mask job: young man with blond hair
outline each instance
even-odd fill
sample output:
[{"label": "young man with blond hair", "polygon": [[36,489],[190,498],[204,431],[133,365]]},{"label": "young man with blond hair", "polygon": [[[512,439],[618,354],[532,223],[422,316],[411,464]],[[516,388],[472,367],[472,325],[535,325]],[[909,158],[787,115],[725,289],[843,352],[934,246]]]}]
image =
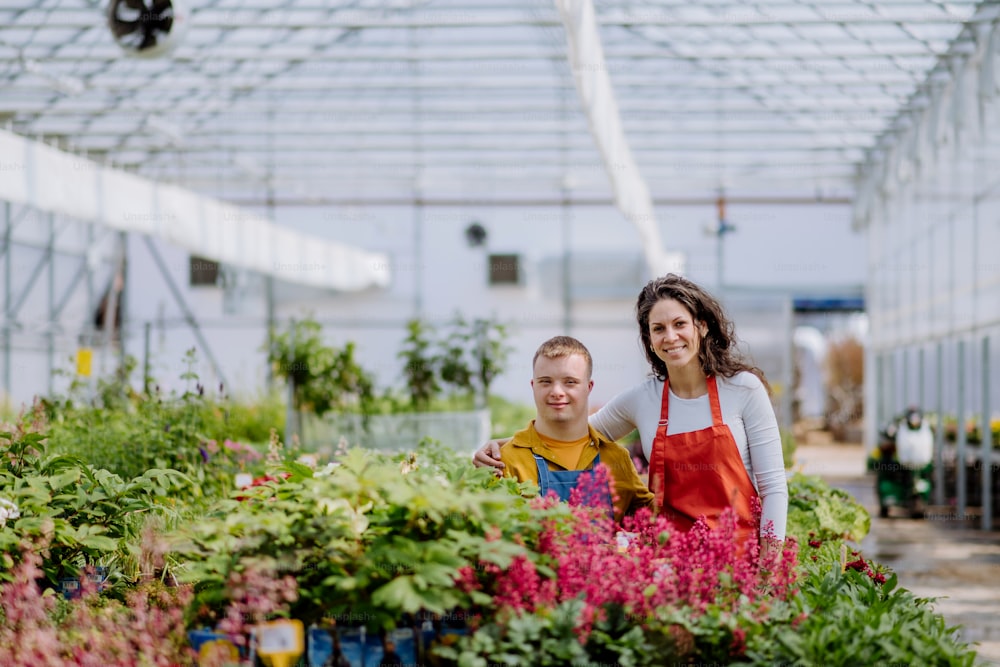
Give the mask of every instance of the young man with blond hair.
[{"label": "young man with blond hair", "polygon": [[537,483],[542,496],[554,491],[561,500],[568,500],[570,493],[599,462],[607,468],[609,480],[615,490],[614,517],[617,522],[640,507],[653,507],[654,496],[639,478],[628,452],[625,448],[606,438],[588,424],[589,397],[594,384],[591,378],[593,366],[591,354],[580,341],[568,336],[557,336],[544,342],[534,354],[532,386],[536,408],[536,418],[523,430],[517,433],[501,450],[504,476]]}]

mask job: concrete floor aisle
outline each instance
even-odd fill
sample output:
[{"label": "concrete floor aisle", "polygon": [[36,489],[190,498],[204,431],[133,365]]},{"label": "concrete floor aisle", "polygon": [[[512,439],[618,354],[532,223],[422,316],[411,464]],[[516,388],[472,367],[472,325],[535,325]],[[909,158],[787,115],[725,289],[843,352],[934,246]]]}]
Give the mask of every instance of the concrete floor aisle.
[{"label": "concrete floor aisle", "polygon": [[861,545],[864,556],[890,566],[897,574],[901,585],[920,597],[938,598],[933,607],[952,625],[963,625],[962,636],[967,641],[976,643],[980,658],[985,664],[1000,665],[1000,533],[978,531],[971,522],[958,521],[952,513],[935,513],[922,520],[903,518],[879,519],[874,474],[866,474],[864,449],[861,445],[829,443],[800,446],[796,452],[794,468],[805,473],[818,475],[833,486],[849,491],[872,515],[872,529]]}]

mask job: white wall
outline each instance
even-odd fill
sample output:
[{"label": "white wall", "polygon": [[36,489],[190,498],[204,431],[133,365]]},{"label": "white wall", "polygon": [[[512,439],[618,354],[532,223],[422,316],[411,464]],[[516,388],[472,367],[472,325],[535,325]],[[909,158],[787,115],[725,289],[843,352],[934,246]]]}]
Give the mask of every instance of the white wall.
[{"label": "white wall", "polygon": [[[540,341],[565,331],[559,260],[563,249],[562,212],[557,208],[477,207],[430,207],[421,212],[421,240],[416,239],[416,211],[402,207],[364,208],[283,208],[276,211],[278,223],[390,255],[393,280],[388,289],[346,294],[332,294],[291,284],[278,285],[278,319],[311,315],[320,320],[332,343],[356,342],[362,364],[377,374],[380,385],[400,384],[397,351],[405,335],[404,323],[417,313],[418,291],[422,316],[441,325],[459,311],[467,318],[494,317],[510,326],[513,351],[508,372],[496,381],[495,393],[529,403],[530,358]],[[595,407],[643,377],[649,371],[638,345],[633,312],[635,297],[644,281],[635,229],[609,207],[576,207],[570,210],[570,253],[581,260],[573,274],[580,280],[591,278],[589,290],[573,302],[571,332],[589,346],[595,358]],[[850,231],[846,205],[744,205],[731,205],[728,217],[738,230],[725,238],[726,281],[748,287],[804,289],[815,286],[860,284],[864,268],[862,237]],[[221,288],[187,288],[187,254],[158,244],[172,276],[181,287],[227,377],[230,392],[253,393],[262,385],[266,370],[263,359],[265,305],[262,292],[252,293],[240,315],[225,313]],[[141,321],[153,321],[152,352],[154,374],[163,378],[176,377],[183,369],[180,358],[195,341],[164,281],[140,238],[130,241],[128,353],[143,357]],[[661,208],[661,233],[671,249],[688,253],[688,276],[712,288],[716,277],[716,244],[702,229],[715,223],[715,205]],[[524,284],[516,287],[490,287],[487,283],[486,253],[519,253],[525,260]],[[636,267],[634,281],[609,285],[594,275],[596,262]],[[489,230],[486,248],[468,248],[463,232],[472,220]],[[592,296],[597,288],[613,288],[618,297]],[[199,372],[207,382],[213,375],[204,361]]]},{"label": "white wall", "polygon": [[[295,285],[295,273],[309,267],[288,267],[288,281],[276,284],[279,320],[311,314],[322,322],[332,343],[356,342],[362,364],[376,373],[380,385],[400,384],[397,352],[405,334],[404,323],[418,312],[432,323],[443,324],[459,312],[467,318],[492,317],[510,326],[513,351],[508,372],[496,381],[495,393],[529,403],[530,358],[540,341],[566,331],[561,266],[567,217],[574,289],[570,331],[590,347],[596,360],[594,403],[595,407],[646,375],[647,366],[638,345],[633,312],[635,297],[645,278],[637,232],[611,206],[539,207],[503,206],[439,206],[417,211],[409,207],[287,207],[276,210],[277,223],[390,255],[393,279],[388,289],[338,294]],[[774,205],[730,204],[727,219],[737,230],[725,238],[725,280],[743,288],[794,288],[861,283],[864,268],[863,237],[850,231],[847,206],[826,204]],[[262,389],[267,372],[264,356],[266,306],[261,277],[247,276],[245,298],[234,300],[221,288],[188,286],[189,255],[159,241],[155,245],[222,368],[231,394],[253,395]],[[150,323],[149,356],[152,374],[168,388],[181,389],[184,351],[199,344],[142,236],[129,236],[124,335],[127,354],[145,360],[144,324]],[[38,281],[16,322],[11,349],[11,396],[18,404],[49,388],[46,345],[47,276]],[[715,224],[715,205],[662,206],[658,211],[662,236],[670,250],[687,254],[689,277],[714,289],[717,276],[715,239],[704,232]],[[81,286],[71,299],[56,331],[55,367],[71,371],[73,354],[92,314]],[[487,253],[521,254],[524,272],[521,286],[490,287],[487,283]],[[16,296],[42,251],[21,248],[1,261],[11,261],[11,290]],[[95,230],[105,239],[94,249],[96,299],[109,281],[114,235]],[[28,242],[46,242],[48,217],[29,214],[15,226],[15,237]],[[59,220],[61,247],[86,248],[84,228],[71,221]],[[57,296],[67,289],[80,260],[59,256],[55,270]],[[489,230],[486,247],[469,248],[463,231],[474,220]],[[211,389],[218,382],[203,350],[199,352],[198,374]],[[118,354],[98,352],[94,372],[114,370]]]}]

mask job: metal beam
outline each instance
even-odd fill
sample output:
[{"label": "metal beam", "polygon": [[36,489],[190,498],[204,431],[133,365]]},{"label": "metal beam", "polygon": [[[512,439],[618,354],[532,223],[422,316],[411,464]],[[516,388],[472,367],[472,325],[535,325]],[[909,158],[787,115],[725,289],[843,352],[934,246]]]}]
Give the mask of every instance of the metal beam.
[{"label": "metal beam", "polygon": [[[447,94],[423,101],[421,118],[468,116],[498,116],[502,118],[537,118],[540,113],[548,121],[558,116],[558,106],[544,97],[515,103],[508,99],[495,99],[486,104],[481,100],[453,94]],[[130,117],[137,123],[144,122],[149,115],[163,112],[162,102],[138,95],[116,101],[114,106],[79,102],[73,105],[60,104],[49,106],[49,95],[43,106],[13,97],[13,91],[7,91],[9,95],[0,109],[19,114],[34,114],[39,116]],[[647,112],[655,117],[692,116],[700,117],[707,113],[730,115],[758,114],[771,119],[776,111],[762,103],[742,100],[719,101],[715,96],[706,96],[694,100],[642,99],[622,99],[620,109],[630,116]],[[283,119],[286,114],[329,118],[331,114],[341,114],[359,119],[373,116],[412,118],[412,111],[393,105],[394,95],[377,96],[345,102],[334,98],[311,100],[308,107],[303,107],[301,100],[292,98],[275,102],[273,106]],[[869,114],[889,116],[900,108],[897,101],[883,96],[860,100],[818,94],[814,96],[801,96],[784,101],[782,114],[819,113],[820,117]],[[257,116],[266,118],[272,106],[266,99],[248,97],[235,106],[228,101],[221,103],[212,99],[187,97],[179,100],[170,108],[171,114],[216,115],[212,117],[233,118]]]},{"label": "metal beam", "polygon": [[[316,50],[316,44],[292,45],[276,45],[266,50],[251,46],[229,45],[208,63],[196,52],[181,52],[169,55],[170,62],[188,65],[199,65],[204,70],[215,70],[231,63],[288,61],[306,61],[310,63],[442,63],[562,60],[566,56],[563,49],[536,45],[511,47],[484,46],[477,43],[456,44],[454,49],[441,49],[433,46],[415,51],[399,48],[397,44],[388,43],[382,47],[367,45],[351,48]],[[938,55],[924,47],[915,47],[912,40],[902,40],[888,53],[877,52],[857,53],[857,39],[837,39],[832,36],[824,45],[822,53],[794,47],[774,54],[705,51],[694,54],[683,54],[660,48],[630,44],[607,44],[606,59],[610,61],[641,61],[650,60],[670,62],[767,63],[809,64],[830,63],[842,66],[846,63],[874,62],[878,64],[889,62],[898,69],[909,70],[900,59],[920,59]],[[121,50],[116,47],[77,49],[67,46],[55,51],[29,44],[21,48],[22,55],[27,58],[36,57],[46,63],[78,63],[84,54],[88,62],[117,62],[121,60]],[[922,71],[923,67],[914,63],[912,69]]]},{"label": "metal beam", "polygon": [[53,390],[53,376],[55,368],[55,350],[54,327],[57,317],[54,311],[55,303],[55,270],[54,251],[56,234],[55,223],[55,216],[51,211],[48,215],[48,237],[46,253],[49,258],[48,267],[46,302],[49,324],[46,337],[47,367],[48,371],[47,382],[47,393],[52,396]]},{"label": "metal beam", "polygon": [[[276,94],[301,92],[328,93],[336,91],[359,92],[417,90],[432,92],[446,91],[492,91],[506,95],[519,91],[548,92],[574,86],[567,78],[548,75],[528,77],[503,76],[462,78],[428,75],[417,78],[407,77],[393,79],[386,77],[332,77],[328,74],[292,77],[273,82],[261,75],[245,75],[241,77],[190,77],[170,79],[171,92],[198,97],[208,90],[222,96],[245,95],[250,91],[258,90]],[[625,74],[616,76],[616,90],[623,91],[661,92],[665,88],[675,87],[689,91],[735,91],[743,93],[751,88],[760,95],[786,93],[790,90],[803,93],[828,91],[833,86],[843,89],[862,88],[861,93],[886,95],[888,91],[876,89],[896,85],[900,104],[919,82],[918,75],[900,76],[882,71],[865,77],[831,78],[809,82],[762,80],[735,77],[731,79],[719,78],[692,81],[692,77],[675,78]],[[6,86],[5,94],[26,91],[51,91],[51,84],[43,80],[16,78]],[[122,81],[109,82],[118,94],[126,92],[148,93],[148,81],[131,79],[126,83]],[[104,84],[98,82],[91,85],[100,88]]]},{"label": "metal beam", "polygon": [[[84,255],[81,259],[80,264],[63,294],[58,300],[52,312],[52,318],[53,322],[57,320],[68,303],[73,294],[81,284],[81,279],[84,278],[87,272],[87,259]],[[88,310],[88,318],[92,315]]]},{"label": "metal beam", "polygon": [[[12,387],[11,358],[12,328],[12,319],[10,312],[12,301],[11,285],[12,275],[12,252],[4,257],[4,323],[3,332],[4,336],[3,345],[4,367],[4,386],[5,398],[9,399]],[[10,248],[12,228],[12,202],[4,201],[4,248]]]},{"label": "metal beam", "polygon": [[[572,207],[606,207],[614,204],[609,197],[577,197],[569,194],[564,201],[563,195],[548,197],[521,197],[508,199],[462,198],[451,198],[423,195],[420,200],[426,207],[460,207],[481,206],[494,208],[513,207],[561,207],[566,204]],[[416,206],[416,197],[383,197],[371,199],[362,199],[355,196],[322,198],[318,199],[274,196],[274,206],[283,207],[342,206]],[[813,197],[778,197],[732,196],[727,193],[727,203],[731,205],[772,206],[800,206],[805,205],[828,206],[845,206],[853,203],[853,198],[842,196],[817,198]],[[658,206],[716,206],[716,197],[694,197],[653,197],[653,203]],[[269,200],[254,198],[238,198],[231,200],[236,204],[249,207],[265,206]]]},{"label": "metal beam", "polygon": [[[384,10],[354,9],[332,11],[321,17],[316,17],[316,11],[299,5],[277,8],[202,9],[192,13],[192,31],[249,29],[292,30],[314,29],[321,24],[323,28],[352,30],[500,28],[523,27],[556,28],[562,25],[558,15],[551,10],[531,9],[506,9],[490,13],[479,8],[415,9],[386,16]],[[922,12],[861,16],[856,5],[846,5],[840,14],[835,8],[826,13],[830,16],[803,17],[799,14],[783,18],[754,10],[751,6],[738,7],[736,11],[696,20],[687,19],[665,7],[644,6],[626,10],[606,10],[597,15],[596,20],[600,27],[658,27],[676,30],[753,27],[817,26],[827,27],[832,23],[844,26],[897,26],[902,23],[910,25],[949,25],[992,21],[992,16],[963,18]],[[50,12],[41,21],[34,15],[18,20],[14,27],[20,29],[93,28],[94,17],[66,12]]]},{"label": "metal beam", "polygon": [[143,236],[143,240],[177,304],[181,310],[186,321],[203,350],[216,375],[216,379],[224,385],[228,386],[221,368],[214,356],[208,343],[201,330],[197,320],[187,304],[179,288],[171,275],[167,266],[155,245],[153,239],[148,236]]},{"label": "metal beam", "polygon": [[[265,145],[250,145],[236,138],[232,141],[221,140],[212,144],[189,143],[175,148],[160,147],[154,142],[140,143],[133,136],[128,143],[117,148],[119,152],[140,151],[152,153],[189,155],[238,152],[248,156],[262,156],[288,154],[295,160],[298,154],[319,154],[331,156],[349,154],[353,158],[368,154],[399,153],[409,155],[413,148],[411,138],[408,142],[405,137],[355,142],[324,141],[319,136],[310,143],[307,136],[294,143],[285,139],[281,148],[270,149]],[[766,138],[760,141],[727,141],[725,145],[711,146],[694,142],[651,142],[635,147],[636,154],[663,154],[732,155],[755,164],[760,164],[762,154],[771,155],[793,153],[840,153],[851,150],[862,151],[871,145],[861,141],[818,144],[818,142],[796,144],[781,142],[777,137],[768,144]],[[447,154],[530,155],[532,160],[538,154],[550,154],[558,148],[556,140],[529,139],[518,141],[511,137],[505,143],[502,136],[485,136],[445,142],[424,143],[421,150],[424,155]],[[571,151],[590,153],[596,149],[581,139],[569,147]],[[727,164],[733,164],[733,159],[727,158]],[[94,146],[83,142],[81,146]]]},{"label": "metal beam", "polygon": [[934,503],[942,507],[945,503],[945,477],[943,453],[944,445],[944,378],[943,341],[938,340],[935,346],[935,368],[936,404],[935,410],[937,419],[937,423],[934,434]]},{"label": "metal beam", "polygon": [[966,377],[965,340],[957,340],[957,378],[958,382],[957,393],[957,434],[956,457],[956,513],[959,520],[964,519],[967,506],[967,481],[966,458],[967,441],[966,426]]},{"label": "metal beam", "polygon": [[[382,137],[412,137],[416,131],[423,137],[498,136],[541,136],[548,137],[570,130],[570,139],[576,139],[587,130],[585,119],[579,115],[565,122],[513,118],[499,125],[496,120],[462,121],[449,120],[423,121],[419,128],[402,125],[405,121],[394,122],[370,117],[368,121],[359,118],[356,122],[333,119],[317,122],[311,119],[281,129],[281,136],[299,138]],[[760,138],[762,134],[781,137],[802,135],[835,138],[837,134],[855,135],[854,144],[871,146],[870,131],[884,129],[886,118],[865,118],[872,127],[866,130],[851,125],[848,119],[831,119],[839,124],[827,124],[810,127],[790,125],[786,115],[780,122],[772,118],[769,123],[755,123],[733,118],[730,124],[720,123],[714,118],[689,121],[665,127],[663,122],[650,122],[645,119],[630,119],[627,126],[633,134],[654,132],[664,144],[683,137],[730,137],[744,135]],[[240,122],[222,115],[212,124],[200,120],[195,128],[181,128],[184,139],[181,149],[187,148],[191,140],[204,137],[215,139],[222,137],[242,142],[268,144],[267,133],[274,129],[265,122]],[[121,137],[120,131],[60,127],[56,122],[50,127],[36,122],[31,128],[38,133],[50,136],[70,136],[83,133],[89,138]],[[155,143],[162,144],[162,139],[149,131],[138,127],[137,132],[146,132]],[[585,145],[582,141],[571,141],[572,144]],[[802,117],[801,121],[810,121],[810,117]],[[288,143],[278,147],[288,149]]]},{"label": "metal beam", "polygon": [[35,283],[41,274],[46,265],[52,258],[51,250],[47,249],[34,267],[31,272],[23,290],[12,306],[7,312],[8,321],[12,322],[16,320],[17,314],[26,301]]},{"label": "metal beam", "polygon": [[982,385],[982,405],[980,430],[981,436],[981,445],[980,452],[982,500],[981,529],[985,531],[993,531],[993,521],[992,474],[994,465],[990,394],[991,390],[990,357],[990,335],[985,335],[982,340],[982,347],[980,363],[980,373]]}]

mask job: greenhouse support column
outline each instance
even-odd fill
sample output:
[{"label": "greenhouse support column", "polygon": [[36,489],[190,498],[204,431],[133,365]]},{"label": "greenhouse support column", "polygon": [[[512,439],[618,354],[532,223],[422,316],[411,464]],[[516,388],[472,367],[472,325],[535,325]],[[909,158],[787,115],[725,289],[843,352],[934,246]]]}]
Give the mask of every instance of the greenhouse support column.
[{"label": "greenhouse support column", "polygon": [[[94,225],[89,223],[86,228],[87,248],[84,264],[85,270],[86,304],[86,315],[81,344],[88,348],[94,348],[97,343],[97,333],[94,324],[94,315],[96,311],[94,279],[94,271],[91,266],[90,257],[93,246],[95,242]],[[88,378],[88,384],[92,381]]]},{"label": "greenhouse support column", "polygon": [[875,371],[876,393],[875,407],[876,411],[876,429],[879,430],[886,420],[885,399],[885,372],[884,353],[876,353],[875,360]]},{"label": "greenhouse support column", "polygon": [[[267,346],[269,355],[273,351],[274,347],[275,317],[275,307],[274,286],[273,277],[269,275],[264,277],[265,285],[265,298],[267,337]],[[268,363],[266,366],[266,386],[268,393],[272,392],[274,387],[274,375],[272,364]]]},{"label": "greenhouse support column", "polygon": [[146,320],[143,329],[144,334],[143,339],[143,393],[148,396],[149,394],[150,366],[150,350],[151,322]]},{"label": "greenhouse support column", "polygon": [[423,315],[423,294],[422,273],[420,269],[423,253],[423,224],[424,204],[418,192],[414,210],[414,259],[412,267],[414,274],[413,284],[414,286],[414,317],[420,319]]},{"label": "greenhouse support column", "polygon": [[296,389],[295,374],[298,370],[295,365],[297,331],[296,322],[293,317],[289,322],[289,353],[285,360],[291,366],[284,371],[287,378],[287,394],[286,425],[284,437],[286,446],[290,446],[297,431],[296,417],[297,413],[295,401]]},{"label": "greenhouse support column", "polygon": [[944,434],[944,401],[942,388],[943,384],[943,342],[938,340],[935,351],[935,366],[936,408],[937,422],[934,434],[934,503],[939,506],[945,505],[943,452]]},{"label": "greenhouse support column", "polygon": [[[123,231],[119,233],[122,252],[120,267],[122,281],[117,304],[120,320],[118,324],[119,342],[119,379],[123,389],[128,377],[126,370],[127,351],[126,346],[126,328],[128,312],[128,306],[127,297],[129,293],[128,282],[128,236],[127,232]],[[116,314],[112,312],[112,319]]]},{"label": "greenhouse support column", "polygon": [[55,368],[55,359],[54,340],[56,319],[55,302],[55,258],[54,254],[55,238],[55,214],[50,212],[48,216],[48,238],[46,252],[49,258],[47,274],[47,333],[46,337],[47,359],[47,393],[51,396],[53,392],[53,376]]},{"label": "greenhouse support column", "polygon": [[229,386],[225,379],[221,367],[217,362],[208,343],[201,330],[197,320],[185,301],[183,296],[156,247],[152,238],[145,235],[143,238],[150,253],[183,315],[185,320],[191,329],[197,341],[201,346],[216,376],[217,380],[225,386]]},{"label": "greenhouse support column", "polygon": [[[274,278],[269,274],[264,276],[267,337],[267,347],[269,356],[273,351],[275,331],[275,305]],[[268,220],[276,221],[275,209],[274,180],[269,178],[267,186],[267,194],[266,207]],[[273,392],[275,381],[272,363],[267,363],[266,368],[266,386],[268,393]],[[273,120],[273,106],[269,114],[269,122]],[[273,133],[269,133],[269,142],[273,141]]]},{"label": "greenhouse support column", "polygon": [[11,268],[12,261],[11,240],[12,229],[11,210],[11,204],[8,200],[5,204],[4,261],[5,268],[4,287],[4,340],[3,344],[4,366],[4,388],[5,398],[9,399],[11,392],[11,340],[12,336],[10,312],[12,295],[11,290],[12,273]]},{"label": "greenhouse support column", "polygon": [[563,254],[562,269],[563,323],[563,335],[572,335],[572,312],[571,257],[571,225],[568,200],[568,192],[563,188],[563,201],[561,209],[562,217]]},{"label": "greenhouse support column", "polygon": [[886,358],[887,378],[886,386],[887,414],[887,419],[895,419],[898,413],[897,402],[897,384],[896,382],[897,356],[893,350],[890,350],[885,353]]},{"label": "greenhouse support column", "polygon": [[927,410],[926,399],[926,391],[925,386],[926,382],[925,375],[925,350],[922,345],[917,351],[917,373],[918,377],[917,400],[919,406],[925,414]]},{"label": "greenhouse support column", "polygon": [[902,351],[902,387],[901,394],[903,411],[913,404],[910,397],[910,372],[909,365],[910,349],[905,347]]},{"label": "greenhouse support column", "polygon": [[792,413],[794,358],[793,348],[794,330],[794,307],[792,297],[787,295],[784,299],[783,319],[785,324],[785,337],[786,343],[783,356],[783,367],[781,375],[783,388],[780,398],[780,407],[782,412],[780,426],[786,433],[792,433],[793,426]]},{"label": "greenhouse support column", "polygon": [[958,519],[964,519],[967,501],[966,448],[967,441],[965,423],[965,343],[962,339],[957,342],[957,367],[958,377],[957,400],[957,435],[956,458],[956,489],[957,505],[956,510]]},{"label": "greenhouse support column", "polygon": [[981,530],[988,531],[992,530],[992,469],[993,465],[992,438],[990,419],[990,383],[989,334],[983,338],[982,345],[981,371],[982,383],[981,448],[982,501]]}]

